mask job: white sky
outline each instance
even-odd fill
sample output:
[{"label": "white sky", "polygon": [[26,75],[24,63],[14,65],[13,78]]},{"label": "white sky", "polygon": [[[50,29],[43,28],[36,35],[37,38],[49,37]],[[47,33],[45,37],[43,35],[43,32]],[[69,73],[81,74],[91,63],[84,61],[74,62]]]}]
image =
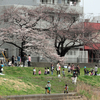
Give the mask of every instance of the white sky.
[{"label": "white sky", "polygon": [[84,13],[87,14],[93,13],[93,16],[98,16],[99,15],[100,17],[100,0],[81,0],[80,5],[84,7]]}]

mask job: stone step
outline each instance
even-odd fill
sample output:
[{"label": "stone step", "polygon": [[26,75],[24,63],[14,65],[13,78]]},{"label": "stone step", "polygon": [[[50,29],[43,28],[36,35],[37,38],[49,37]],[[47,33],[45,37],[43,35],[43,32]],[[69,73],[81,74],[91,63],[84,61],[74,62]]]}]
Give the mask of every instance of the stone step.
[{"label": "stone step", "polygon": [[1,100],[82,100],[82,97],[80,96],[75,96],[75,93],[70,93],[66,94],[62,93],[60,94],[46,94],[32,95],[27,95],[13,96],[7,96],[0,99]]}]

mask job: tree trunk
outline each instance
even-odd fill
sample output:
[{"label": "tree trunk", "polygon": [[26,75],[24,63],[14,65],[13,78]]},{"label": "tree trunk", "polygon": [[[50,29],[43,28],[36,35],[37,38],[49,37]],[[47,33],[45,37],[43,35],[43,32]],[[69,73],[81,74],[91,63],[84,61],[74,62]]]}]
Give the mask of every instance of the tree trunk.
[{"label": "tree trunk", "polygon": [[25,51],[24,53],[25,46],[24,48],[25,42],[24,40],[21,44],[21,59],[23,60],[24,55],[26,55]]},{"label": "tree trunk", "polygon": [[57,47],[57,53],[60,57],[64,57],[65,55],[71,48],[67,47],[63,47],[63,49],[59,48],[59,50]]}]

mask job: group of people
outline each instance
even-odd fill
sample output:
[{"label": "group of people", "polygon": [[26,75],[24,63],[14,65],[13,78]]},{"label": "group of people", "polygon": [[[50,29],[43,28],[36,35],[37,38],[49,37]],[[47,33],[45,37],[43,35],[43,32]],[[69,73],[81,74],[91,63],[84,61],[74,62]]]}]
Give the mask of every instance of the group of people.
[{"label": "group of people", "polygon": [[[44,75],[46,75],[50,74],[50,70],[48,66],[47,68],[44,69]],[[51,73],[53,76],[54,67],[53,63],[52,65],[51,63]],[[36,75],[36,68],[33,68],[33,75]],[[40,71],[39,69],[38,74],[41,75],[41,70]]]},{"label": "group of people", "polygon": [[[28,67],[30,67],[31,66],[31,56],[30,55],[28,55],[28,58],[27,55],[24,55],[22,59],[22,62],[23,62],[23,67],[27,66],[28,63]],[[27,64],[26,63],[27,63]]]},{"label": "group of people", "polygon": [[21,57],[20,56],[14,57],[14,54],[11,58],[11,60],[8,60],[8,66],[20,66],[21,62]]},{"label": "group of people", "polygon": [[86,67],[85,65],[84,68],[84,75],[90,75],[88,76],[93,75],[97,75],[98,69],[97,65],[96,64],[93,70],[93,68],[89,71]]},{"label": "group of people", "polygon": [[25,54],[22,59],[21,59],[20,55],[16,57],[14,57],[14,54],[11,58],[11,60],[8,60],[8,66],[21,66],[21,61],[23,63],[23,67],[28,66],[26,65],[31,66],[30,62],[31,64],[31,57],[32,56],[28,55],[28,58]]},{"label": "group of people", "polygon": [[[72,75],[72,81],[75,85],[76,83],[78,75],[80,75],[80,68],[78,64],[75,68],[75,66],[72,62],[72,65],[68,64],[68,68],[67,66],[68,70],[68,74],[71,73],[72,73],[73,77]],[[50,70],[51,70],[51,74],[52,76],[55,68],[56,70],[55,71],[57,72],[57,76],[60,77],[61,75],[61,66],[59,62],[58,62],[56,66],[56,69],[52,63],[51,66],[52,67],[48,67],[44,69],[44,75],[46,75],[50,74]],[[65,70],[63,67],[62,72],[62,76],[65,77]],[[33,75],[36,75],[36,68],[33,68]],[[38,74],[41,75],[41,70],[38,70]],[[50,68],[50,69],[49,70],[49,68]]]},{"label": "group of people", "polygon": [[[71,73],[74,75],[75,73],[77,76],[80,75],[80,68],[78,64],[75,68],[75,64],[74,66],[73,62],[71,66],[69,62],[67,69],[68,69],[68,74]],[[57,75],[60,76],[61,67],[58,61],[57,66],[57,70],[56,68],[57,72]],[[64,68],[62,72],[63,76],[64,78],[65,76],[65,70]]]},{"label": "group of people", "polygon": [[[44,73],[44,75],[46,75],[50,74],[50,72],[49,67],[47,68],[45,68]],[[33,75],[36,75],[36,68],[33,68]],[[53,75],[53,71],[52,70],[55,70],[51,68],[51,72],[52,76]],[[41,75],[41,70],[40,71],[39,69],[38,74]]]},{"label": "group of people", "polygon": [[[33,75],[36,75],[36,68],[33,68]],[[38,74],[41,75],[41,70],[40,71],[39,69]]]}]

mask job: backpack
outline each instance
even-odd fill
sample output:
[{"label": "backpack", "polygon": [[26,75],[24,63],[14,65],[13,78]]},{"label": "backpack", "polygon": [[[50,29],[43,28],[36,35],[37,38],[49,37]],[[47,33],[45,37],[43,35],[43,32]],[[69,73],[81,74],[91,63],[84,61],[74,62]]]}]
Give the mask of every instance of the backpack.
[{"label": "backpack", "polygon": [[67,91],[67,86],[65,88]]}]

